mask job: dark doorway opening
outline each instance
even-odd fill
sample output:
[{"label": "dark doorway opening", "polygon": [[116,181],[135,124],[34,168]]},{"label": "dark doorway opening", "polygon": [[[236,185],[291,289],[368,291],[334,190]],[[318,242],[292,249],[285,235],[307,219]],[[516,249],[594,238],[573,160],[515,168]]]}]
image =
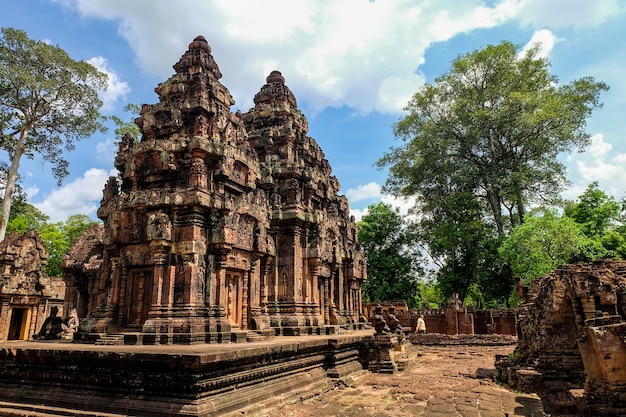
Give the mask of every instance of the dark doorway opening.
[{"label": "dark doorway opening", "polygon": [[8,335],[8,340],[24,340],[28,330],[27,326],[28,308],[12,308],[10,325]]}]

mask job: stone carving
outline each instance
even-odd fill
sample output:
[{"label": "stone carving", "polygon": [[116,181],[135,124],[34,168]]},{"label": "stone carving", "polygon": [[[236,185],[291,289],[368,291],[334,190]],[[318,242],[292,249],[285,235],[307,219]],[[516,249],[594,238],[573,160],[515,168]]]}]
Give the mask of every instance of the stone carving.
[{"label": "stone carving", "polygon": [[[395,312],[395,308],[392,304],[389,309],[389,313],[388,315],[389,321],[389,325],[388,325],[391,333],[400,334],[402,334],[402,327],[400,322],[398,318],[396,317]],[[382,313],[382,306],[381,308],[381,315]]]},{"label": "stone carving", "polygon": [[59,334],[62,336],[72,336],[78,330],[80,322],[77,311],[75,308],[70,311],[68,318],[67,323],[61,323],[62,332]]},{"label": "stone carving", "polygon": [[377,335],[384,334],[389,334],[391,330],[384,318],[382,308],[382,306],[378,305],[375,307],[374,324]]},{"label": "stone carving", "polygon": [[247,112],[230,112],[234,101],[227,88],[218,81],[222,75],[211,54],[211,49],[203,36],[197,36],[174,67],[175,74],[155,88],[160,102],[144,106],[136,122],[143,136],[136,144],[123,139],[115,161],[120,183],[118,191],[112,182],[108,183],[97,215],[103,222],[103,239],[100,243],[99,269],[91,275],[73,268],[85,260],[66,259],[68,290],[73,299],[89,299],[84,316],[79,305],[80,327],[94,331],[143,332],[142,343],[194,343],[245,340],[247,329],[295,335],[315,324],[317,333],[334,331],[336,325],[358,327],[362,311],[360,286],[366,278],[363,252],[356,239],[356,228],[345,197],[338,195],[339,184],[315,139],[306,136],[308,124],[280,71],[272,71],[254,99],[254,107]]},{"label": "stone carving", "polygon": [[171,232],[172,226],[169,217],[166,213],[161,212],[154,214],[152,214],[149,216],[147,228],[147,238],[150,240],[157,240],[161,239],[166,240],[171,240]]}]

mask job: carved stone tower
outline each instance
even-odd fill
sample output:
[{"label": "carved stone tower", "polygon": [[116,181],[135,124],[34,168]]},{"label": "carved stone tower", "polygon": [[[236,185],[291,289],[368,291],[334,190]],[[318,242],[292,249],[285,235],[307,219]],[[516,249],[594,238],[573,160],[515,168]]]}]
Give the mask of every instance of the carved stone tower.
[{"label": "carved stone tower", "polygon": [[[160,101],[153,105],[144,105],[137,123],[143,135],[138,143],[129,136],[122,138],[115,161],[120,177],[108,179],[98,216],[104,223],[102,263],[97,283],[89,285],[89,305],[83,331],[137,333],[144,343],[196,343],[245,340],[250,331],[285,334],[330,332],[337,325],[355,325],[361,313],[360,287],[366,276],[363,252],[356,240],[356,228],[345,197],[336,195],[340,186],[316,141],[306,135],[309,126],[279,71],[272,72],[254,100],[256,106],[245,114],[230,112],[234,99],[219,81],[221,75],[205,39],[199,35],[174,67],[175,74],[155,89]],[[79,283],[75,267],[65,280]]]}]

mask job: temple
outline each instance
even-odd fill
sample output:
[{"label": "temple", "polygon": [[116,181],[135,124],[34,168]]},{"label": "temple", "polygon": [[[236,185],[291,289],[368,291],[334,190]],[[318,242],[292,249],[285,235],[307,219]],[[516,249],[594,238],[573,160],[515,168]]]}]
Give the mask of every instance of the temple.
[{"label": "temple", "polygon": [[63,262],[66,290],[65,309],[77,308],[82,324],[77,336],[117,334],[127,342],[148,344],[238,342],[260,335],[326,334],[363,325],[361,287],[366,277],[365,257],[356,237],[356,227],[346,198],[338,193],[340,186],[315,139],[307,136],[308,123],[280,72],[272,71],[254,99],[255,106],[246,113],[231,112],[234,101],[227,88],[220,83],[221,74],[205,38],[198,35],[174,67],[175,74],[155,89],[160,102],[143,106],[136,124],[141,128],[140,142],[127,135],[122,139],[114,162],[120,176],[108,179],[97,215],[103,222],[102,228],[93,228],[74,245]]},{"label": "temple", "polygon": [[21,235],[15,232],[6,237],[0,244],[0,342],[16,340],[29,340],[38,332],[42,323],[51,309],[55,308],[63,315],[64,282],[60,279],[48,276],[44,270],[49,255],[44,247],[40,236],[32,229]]}]

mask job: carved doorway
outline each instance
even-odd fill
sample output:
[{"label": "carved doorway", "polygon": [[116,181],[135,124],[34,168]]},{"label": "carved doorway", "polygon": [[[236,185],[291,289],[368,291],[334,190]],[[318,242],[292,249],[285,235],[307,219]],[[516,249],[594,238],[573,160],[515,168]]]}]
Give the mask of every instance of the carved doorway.
[{"label": "carved doorway", "polygon": [[227,295],[226,304],[226,315],[232,324],[241,326],[242,316],[242,305],[243,275],[241,272],[229,271],[226,274],[226,297]]},{"label": "carved doorway", "polygon": [[127,326],[141,326],[146,320],[151,307],[152,299],[153,274],[151,269],[132,270],[130,274],[130,279],[128,283],[127,314]]},{"label": "carved doorway", "polygon": [[27,340],[29,334],[30,308],[17,308],[15,307],[11,309],[11,316],[7,340]]}]

